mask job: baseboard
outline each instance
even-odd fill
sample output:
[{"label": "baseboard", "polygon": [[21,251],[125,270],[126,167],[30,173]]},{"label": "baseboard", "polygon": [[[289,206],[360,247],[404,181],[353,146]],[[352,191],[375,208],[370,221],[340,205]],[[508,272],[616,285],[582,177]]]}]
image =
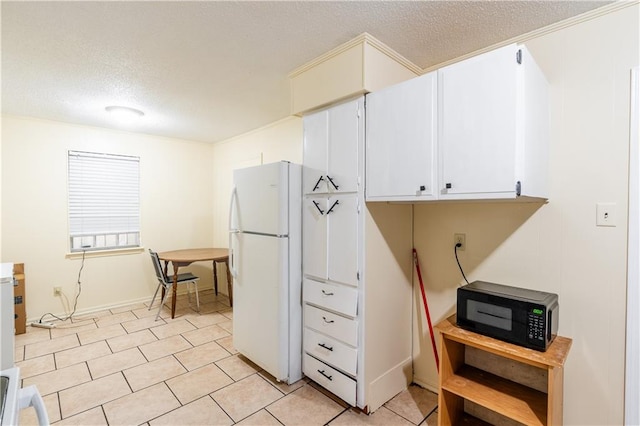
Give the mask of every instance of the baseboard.
[{"label": "baseboard", "polygon": [[399,393],[405,390],[412,381],[412,359],[409,357],[387,371],[372,382],[365,397],[367,406],[370,413],[376,410]]},{"label": "baseboard", "polygon": [[[109,309],[114,309],[134,304],[141,303],[149,302],[151,297],[152,296],[146,296],[142,298],[133,299],[126,301],[119,302],[114,304],[107,304],[78,310],[74,313],[74,317],[77,316],[85,315]],[[43,315],[27,318],[27,323],[39,321]],[[61,318],[65,318],[70,314],[67,312],[62,312],[60,313],[51,313],[54,315]],[[48,314],[46,320],[50,320],[49,316]]]},{"label": "baseboard", "polygon": [[413,383],[421,387],[433,392],[437,394],[439,393],[439,384],[434,384],[430,382],[415,376],[414,375],[413,382]]}]

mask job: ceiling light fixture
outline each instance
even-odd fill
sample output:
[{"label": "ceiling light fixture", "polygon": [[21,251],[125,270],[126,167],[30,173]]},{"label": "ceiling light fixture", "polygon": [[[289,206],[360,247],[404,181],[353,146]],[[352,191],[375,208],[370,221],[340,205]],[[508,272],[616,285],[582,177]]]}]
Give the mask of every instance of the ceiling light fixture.
[{"label": "ceiling light fixture", "polygon": [[133,108],[121,106],[108,106],[104,109],[111,114],[114,118],[120,122],[126,123],[130,123],[144,116],[144,113],[141,111]]}]

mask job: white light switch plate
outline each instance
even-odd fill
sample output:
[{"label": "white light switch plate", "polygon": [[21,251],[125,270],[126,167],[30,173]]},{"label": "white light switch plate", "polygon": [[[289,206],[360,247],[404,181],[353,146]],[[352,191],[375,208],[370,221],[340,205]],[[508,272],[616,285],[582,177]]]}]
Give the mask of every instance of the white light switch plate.
[{"label": "white light switch plate", "polygon": [[616,227],[616,203],[596,203],[596,226],[612,227]]}]

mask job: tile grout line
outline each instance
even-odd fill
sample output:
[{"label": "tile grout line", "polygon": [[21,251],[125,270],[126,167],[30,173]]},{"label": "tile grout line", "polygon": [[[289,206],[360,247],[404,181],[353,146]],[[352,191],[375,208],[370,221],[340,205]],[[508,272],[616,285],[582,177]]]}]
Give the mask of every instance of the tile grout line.
[{"label": "tile grout line", "polygon": [[327,426],[332,422],[345,413],[350,410],[351,407],[349,406],[350,407],[345,407],[341,412],[325,423],[324,426]]},{"label": "tile grout line", "polygon": [[[290,392],[286,393],[279,388],[270,380],[260,374],[264,370],[260,369],[244,377],[242,377],[236,380],[231,376],[229,372],[218,365],[219,362],[238,356],[237,350],[234,354],[226,347],[221,345],[219,341],[223,339],[228,339],[232,334],[225,328],[219,327],[223,330],[231,334],[197,345],[193,344],[190,340],[186,339],[183,335],[185,333],[202,329],[212,325],[219,325],[219,323],[209,324],[205,324],[199,327],[196,323],[197,317],[195,316],[187,318],[183,320],[195,329],[191,330],[187,330],[182,333],[178,333],[172,336],[168,336],[162,339],[157,336],[152,330],[154,328],[172,324],[165,321],[165,318],[161,318],[161,322],[160,324],[148,326],[135,331],[129,332],[125,326],[124,323],[140,320],[146,318],[145,316],[139,317],[132,311],[133,310],[115,313],[111,312],[109,315],[122,315],[128,312],[131,312],[135,318],[124,321],[111,324],[108,326],[118,324],[124,332],[123,336],[129,336],[135,333],[145,330],[151,331],[151,335],[155,338],[154,343],[177,335],[191,347],[177,352],[173,352],[166,355],[173,357],[173,361],[177,361],[178,365],[186,371],[173,377],[178,377],[183,374],[187,374],[191,371],[196,371],[197,369],[206,367],[212,364],[222,372],[224,376],[229,378],[232,382],[212,392],[194,400],[183,404],[174,392],[169,386],[167,382],[168,379],[161,382],[168,388],[172,396],[179,402],[179,407],[173,409],[161,415],[148,420],[144,424],[149,424],[151,421],[168,414],[201,399],[207,395],[221,411],[225,415],[235,424],[237,423],[212,395],[218,391],[240,382],[254,375],[258,375],[263,380],[270,384],[272,388],[274,388],[280,392],[280,397],[266,405],[253,412],[240,421],[252,416],[264,409],[267,414],[275,419],[279,424],[283,424],[281,420],[276,417],[268,408],[300,389],[300,387]],[[226,355],[222,358],[211,361],[193,370],[189,370],[183,362],[178,359],[176,355],[199,347],[210,343],[214,343],[222,349]],[[200,315],[213,314],[221,315],[223,317],[227,319],[222,322],[230,321],[228,322],[232,323],[234,317],[228,318],[232,311],[229,306],[223,306],[224,304],[215,301],[211,303],[219,303],[221,310],[212,311],[205,314],[200,313]],[[129,349],[136,348],[142,355],[142,357],[146,362],[142,364],[130,367],[127,369],[132,369],[151,362],[141,349],[141,345],[136,345]],[[106,338],[90,343],[92,344],[104,341],[110,353],[102,356],[107,356],[115,354],[113,345],[109,343],[108,338]],[[124,379],[129,389],[130,393],[124,396],[130,395],[135,393],[125,374],[125,369],[118,371]],[[348,412],[351,407],[347,406],[325,424],[329,424],[341,416]],[[62,350],[60,351],[55,351],[50,354],[53,356],[54,371],[58,370],[58,355]],[[60,418],[62,421],[63,418],[60,395],[60,391],[56,391],[56,395],[58,399],[58,408],[60,411]],[[89,360],[83,361],[89,373],[90,381],[86,383],[94,381],[92,372],[88,365]],[[104,407],[105,403],[99,405],[103,414],[104,419],[108,424],[108,419]],[[433,409],[423,418],[422,423],[436,411],[437,407]],[[91,410],[98,407],[96,406],[87,409],[66,418],[69,418]],[[80,337],[76,331],[76,340],[80,347],[84,346],[80,340]],[[408,419],[392,410],[389,410],[399,417],[409,421]],[[53,338],[50,331],[48,329],[48,340],[44,340],[50,342]],[[193,309],[189,308],[185,314],[190,314]],[[306,382],[301,385],[306,386],[310,384]],[[35,345],[45,341],[32,343]],[[27,345],[23,345],[26,352]],[[113,338],[121,337],[119,336],[114,336]],[[224,310],[225,314],[220,313]],[[45,356],[49,354],[45,354],[40,356]],[[35,350],[32,346],[30,349]],[[23,359],[25,357],[23,351]],[[148,386],[142,389],[148,388]],[[74,348],[66,348],[70,349]]]}]

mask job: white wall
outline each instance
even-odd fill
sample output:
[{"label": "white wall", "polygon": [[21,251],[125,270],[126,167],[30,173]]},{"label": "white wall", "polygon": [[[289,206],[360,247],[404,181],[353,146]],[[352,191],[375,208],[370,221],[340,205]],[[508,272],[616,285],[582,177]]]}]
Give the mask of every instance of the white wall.
[{"label": "white wall", "polygon": [[[53,286],[61,286],[70,300],[74,295],[81,261],[65,259],[68,249],[67,190],[67,150],[81,150],[140,156],[141,169],[141,237],[144,248],[160,251],[182,248],[211,246],[213,241],[212,193],[213,173],[211,166],[212,146],[208,144],[26,118],[2,116],[2,240],[2,262],[25,263],[27,319],[38,318],[46,312],[63,313],[62,299],[53,297]],[[79,311],[150,299],[157,284],[147,251],[135,254],[87,258],[82,273],[82,293],[78,302]],[[189,269],[201,277],[201,288],[207,288],[212,282],[210,265],[194,264]]]},{"label": "white wall", "polygon": [[300,164],[302,160],[302,118],[292,116],[267,126],[214,145],[213,150],[214,192],[213,208],[214,216],[214,243],[216,247],[228,247],[228,224],[229,204],[233,183],[233,170],[250,166],[275,162],[284,160]]},{"label": "white wall", "polygon": [[[551,99],[550,195],[548,204],[451,204],[417,205],[415,209],[415,245],[420,255],[432,316],[436,323],[455,311],[456,287],[463,282],[455,261],[452,242],[454,233],[466,233],[467,250],[460,253],[460,260],[470,281],[479,279],[558,293],[560,302],[560,334],[573,339],[573,346],[565,366],[564,421],[571,425],[623,425],[628,175],[630,70],[639,63],[639,5],[631,7],[530,40],[525,43],[549,80]],[[431,387],[438,385],[424,312],[420,306],[415,343],[415,380]],[[598,202],[617,203],[617,228],[595,227],[595,209]],[[416,293],[416,305],[421,305],[420,296]]]}]

